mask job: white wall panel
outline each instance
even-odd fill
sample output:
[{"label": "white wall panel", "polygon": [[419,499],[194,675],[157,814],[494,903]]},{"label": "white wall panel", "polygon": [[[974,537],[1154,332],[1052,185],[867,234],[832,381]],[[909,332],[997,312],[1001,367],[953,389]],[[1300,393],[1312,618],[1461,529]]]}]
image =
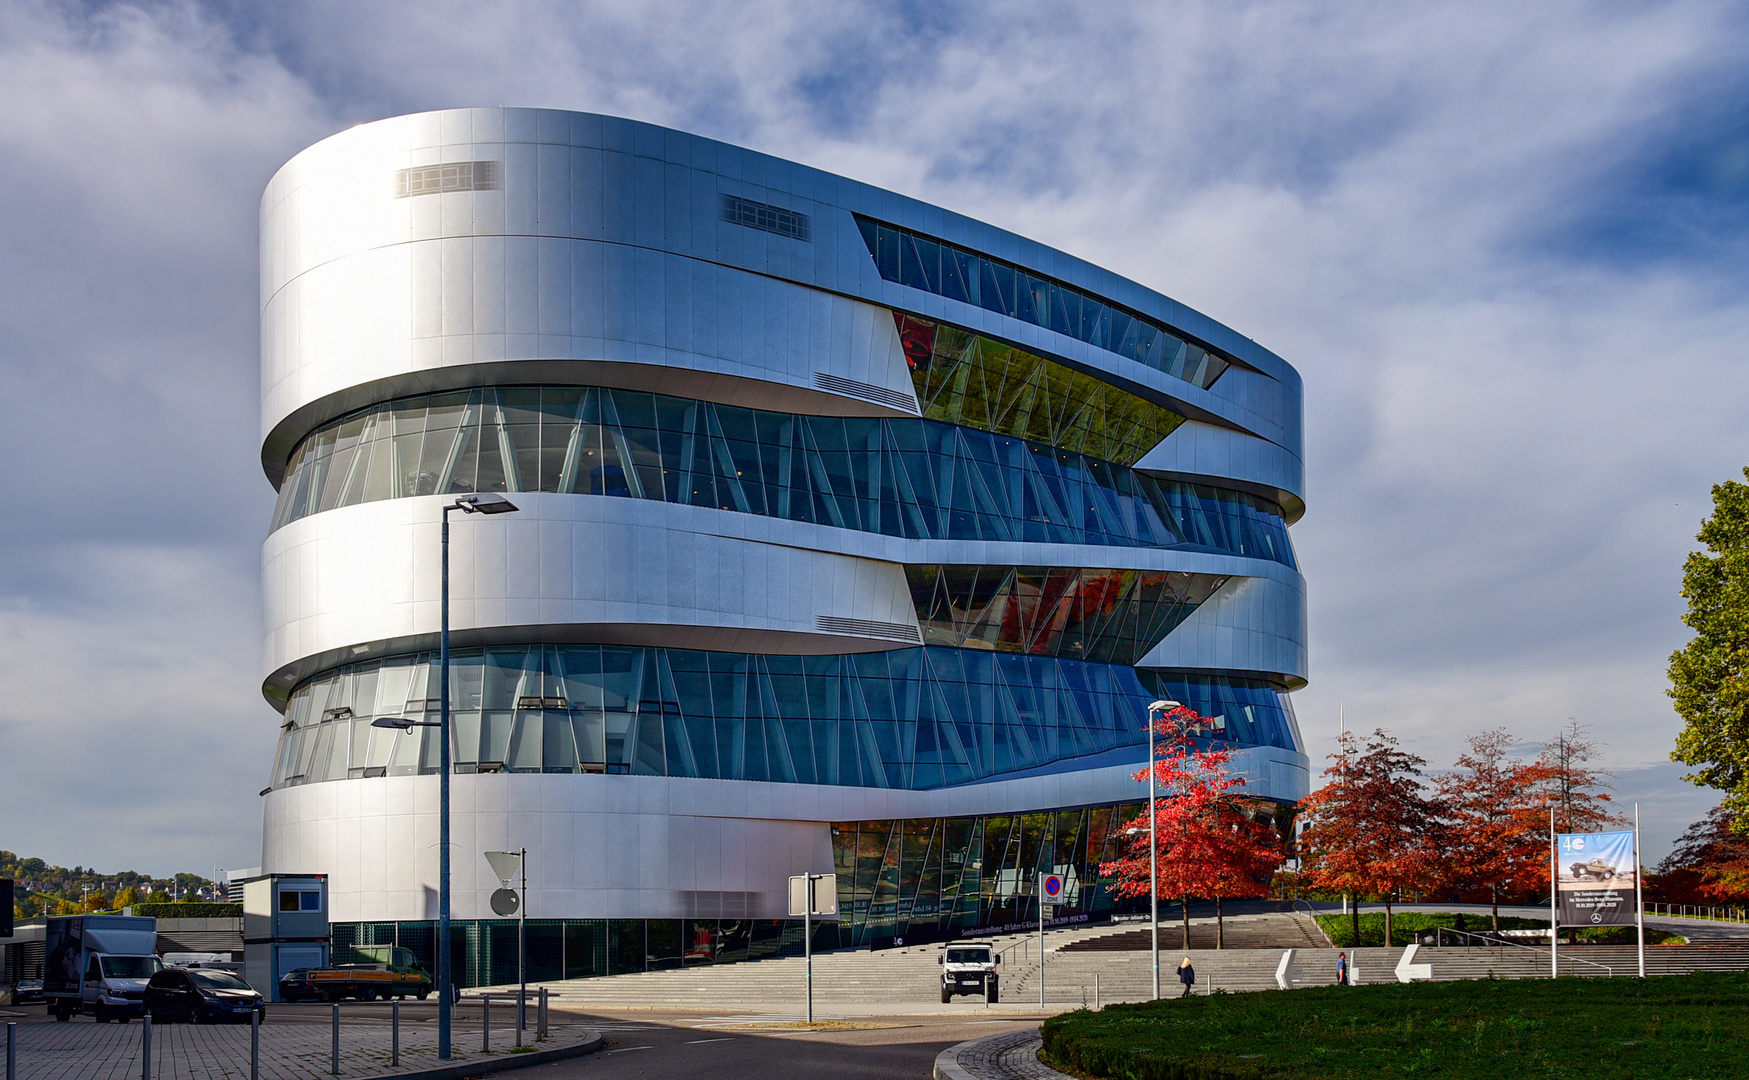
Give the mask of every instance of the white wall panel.
[{"label": "white wall panel", "polygon": [[[834,822],[990,814],[1139,800],[1146,787],[1134,779],[1146,753],[1138,750],[1136,763],[1004,780],[930,792],[643,776],[494,774],[452,777],[453,917],[460,919],[490,918],[489,897],[496,884],[482,852],[528,847],[532,918],[683,918],[686,890],[753,892],[765,897],[755,917],[783,918],[784,884],[791,873],[832,871],[829,825]],[[435,839],[437,776],[418,776],[313,784],[274,791],[266,799],[265,872],[329,874],[334,922],[433,918],[437,879]],[[1308,761],[1302,753],[1249,746],[1235,750],[1234,771],[1252,777],[1252,792],[1281,800],[1302,797],[1308,789]]]}]

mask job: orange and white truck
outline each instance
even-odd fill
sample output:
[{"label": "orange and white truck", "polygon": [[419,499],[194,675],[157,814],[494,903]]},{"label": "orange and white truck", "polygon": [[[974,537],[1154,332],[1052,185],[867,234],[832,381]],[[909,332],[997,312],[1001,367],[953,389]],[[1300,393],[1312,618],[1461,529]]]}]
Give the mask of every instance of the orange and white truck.
[{"label": "orange and white truck", "polygon": [[390,946],[354,946],[351,951],[363,958],[358,962],[311,969],[295,969],[281,977],[279,987],[282,1000],[291,1002],[319,1000],[333,1002],[348,998],[364,1001],[396,999],[411,996],[424,1000],[432,990],[432,978],[408,949]]}]

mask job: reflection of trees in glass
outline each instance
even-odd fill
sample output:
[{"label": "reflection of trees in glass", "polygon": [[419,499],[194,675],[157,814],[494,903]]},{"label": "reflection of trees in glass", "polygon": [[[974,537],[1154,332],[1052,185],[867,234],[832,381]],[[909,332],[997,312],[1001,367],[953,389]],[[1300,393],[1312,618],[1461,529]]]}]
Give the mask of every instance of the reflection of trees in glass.
[{"label": "reflection of trees in glass", "polygon": [[1116,663],[1135,663],[1225,583],[1227,577],[1183,572],[967,565],[916,565],[905,568],[926,643],[1000,651],[1076,657]]},{"label": "reflection of trees in glass", "polygon": [[1101,380],[1035,354],[959,328],[895,312],[895,317],[925,418],[1023,438],[1120,464],[1133,464],[1185,421],[1180,415]]}]

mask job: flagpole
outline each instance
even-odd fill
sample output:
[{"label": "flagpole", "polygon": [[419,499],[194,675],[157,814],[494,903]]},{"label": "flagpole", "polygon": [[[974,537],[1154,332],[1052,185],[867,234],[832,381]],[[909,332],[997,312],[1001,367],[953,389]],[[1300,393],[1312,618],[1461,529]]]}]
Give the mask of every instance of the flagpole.
[{"label": "flagpole", "polygon": [[1638,974],[1641,979],[1646,978],[1643,897],[1641,880],[1643,876],[1640,857],[1640,831],[1639,806],[1636,801],[1635,808],[1634,837],[1634,863],[1635,879]]},{"label": "flagpole", "polygon": [[1551,805],[1550,814],[1550,853],[1551,857],[1550,870],[1551,895],[1550,903],[1551,941],[1551,979],[1558,978],[1558,908],[1557,904],[1558,886],[1558,859],[1555,828],[1555,812]]}]

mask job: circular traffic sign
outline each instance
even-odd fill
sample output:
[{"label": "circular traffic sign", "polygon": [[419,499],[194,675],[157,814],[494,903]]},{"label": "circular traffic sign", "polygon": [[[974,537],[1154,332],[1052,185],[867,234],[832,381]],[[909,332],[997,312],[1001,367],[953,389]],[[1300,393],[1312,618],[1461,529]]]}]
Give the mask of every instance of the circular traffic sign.
[{"label": "circular traffic sign", "polygon": [[490,905],[493,911],[500,916],[507,917],[515,914],[519,907],[519,899],[515,890],[508,888],[501,888],[494,891],[490,899]]},{"label": "circular traffic sign", "polygon": [[1053,901],[1060,899],[1064,889],[1064,880],[1062,876],[1057,874],[1046,874],[1043,879],[1043,894],[1046,900]]}]

